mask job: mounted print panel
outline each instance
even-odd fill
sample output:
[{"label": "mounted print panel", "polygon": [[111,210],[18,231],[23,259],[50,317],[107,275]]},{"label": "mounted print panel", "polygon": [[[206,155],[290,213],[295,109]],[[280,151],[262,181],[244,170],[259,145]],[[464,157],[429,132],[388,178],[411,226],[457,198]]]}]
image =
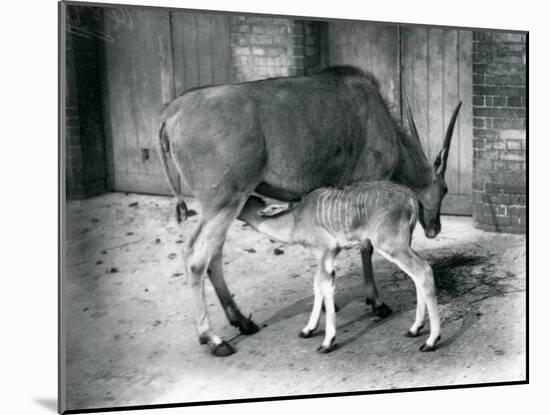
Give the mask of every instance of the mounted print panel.
[{"label": "mounted print panel", "polygon": [[61,153],[64,157],[61,188],[66,190],[61,208],[59,410],[64,413],[298,398],[527,383],[527,167],[527,96],[528,32],[351,21],[317,17],[278,16],[166,8],[60,2]]}]

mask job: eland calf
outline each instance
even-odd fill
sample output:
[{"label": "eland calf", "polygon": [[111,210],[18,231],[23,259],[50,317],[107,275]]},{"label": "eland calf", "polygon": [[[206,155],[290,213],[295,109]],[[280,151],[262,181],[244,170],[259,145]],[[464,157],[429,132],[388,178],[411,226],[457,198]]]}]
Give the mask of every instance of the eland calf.
[{"label": "eland calf", "polygon": [[317,350],[321,353],[327,353],[335,349],[336,323],[334,298],[335,284],[334,260],[341,248],[353,245],[362,246],[369,241],[380,254],[397,265],[412,278],[415,284],[417,297],[416,318],[406,335],[414,337],[418,335],[425,322],[427,308],[430,322],[430,334],[420,351],[433,351],[440,338],[440,324],[432,269],[429,264],[411,249],[411,237],[419,215],[419,202],[416,194],[407,187],[386,181],[362,182],[340,188],[326,187],[314,190],[291,209],[269,216],[265,214],[266,203],[259,197],[251,196],[245,204],[238,218],[272,239],[287,243],[298,244],[313,250],[318,258],[318,268],[314,278],[314,303],[308,323],[300,333],[300,337],[307,338],[317,329],[323,304],[326,311],[325,339]]}]

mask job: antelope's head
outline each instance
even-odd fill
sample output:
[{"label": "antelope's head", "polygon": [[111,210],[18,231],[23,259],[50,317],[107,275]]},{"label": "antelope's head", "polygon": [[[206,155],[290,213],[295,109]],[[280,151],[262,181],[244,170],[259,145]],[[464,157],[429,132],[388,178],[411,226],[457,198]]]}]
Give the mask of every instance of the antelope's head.
[{"label": "antelope's head", "polygon": [[[445,178],[445,174],[452,135],[457,117],[462,103],[460,101],[453,113],[445,134],[442,148],[437,155],[431,169],[431,179],[428,184],[418,191],[419,202],[419,220],[424,230],[426,237],[433,238],[441,231],[440,213],[442,202],[448,191],[448,187]],[[406,101],[406,115],[412,137],[420,142],[420,140],[411,111],[409,104]]]}]

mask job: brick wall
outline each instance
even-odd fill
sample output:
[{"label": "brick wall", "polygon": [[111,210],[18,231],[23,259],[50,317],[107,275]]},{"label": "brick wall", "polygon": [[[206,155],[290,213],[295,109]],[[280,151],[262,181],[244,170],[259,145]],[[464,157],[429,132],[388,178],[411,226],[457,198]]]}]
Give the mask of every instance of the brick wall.
[{"label": "brick wall", "polygon": [[257,80],[271,77],[301,75],[317,72],[321,67],[320,22],[303,21],[288,19],[246,16],[231,16],[231,44],[234,79],[238,82]]},{"label": "brick wall", "polygon": [[[82,164],[80,142],[80,123],[78,113],[78,102],[76,88],[66,87],[66,106],[65,117],[66,121],[65,132],[65,150],[66,189],[68,197],[72,197],[84,193],[81,184],[81,180]],[[74,61],[74,53],[72,45],[72,36],[68,36],[66,44],[66,85],[76,85]]]},{"label": "brick wall", "polygon": [[474,156],[473,184],[474,196],[474,218],[477,227],[491,231],[523,233],[526,229],[526,36],[522,34],[512,34],[493,32],[474,32],[473,57],[473,100]]},{"label": "brick wall", "polygon": [[67,6],[66,70],[66,144],[66,189],[67,197],[73,199],[85,198],[102,193],[106,188],[106,173],[104,139],[103,131],[99,55],[97,39],[89,34],[94,32],[102,20],[100,9],[87,7]]},{"label": "brick wall", "polygon": [[304,31],[304,67],[306,75],[318,72],[327,65],[328,53],[324,53],[322,43],[322,31],[327,24],[327,23],[312,21],[303,21]]}]

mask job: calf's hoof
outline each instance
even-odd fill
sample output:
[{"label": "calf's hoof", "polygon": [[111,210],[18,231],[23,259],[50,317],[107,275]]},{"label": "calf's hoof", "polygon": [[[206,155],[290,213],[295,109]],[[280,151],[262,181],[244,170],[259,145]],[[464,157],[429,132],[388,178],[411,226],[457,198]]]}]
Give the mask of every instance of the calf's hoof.
[{"label": "calf's hoof", "polygon": [[260,330],[259,326],[254,323],[251,319],[250,316],[248,319],[244,319],[238,323],[237,324],[238,327],[240,332],[245,335],[250,335],[256,333]]},{"label": "calf's hoof", "polygon": [[416,333],[409,329],[406,334],[406,337],[410,337],[412,338],[417,337],[420,333],[421,329],[425,326],[421,325],[417,330]]},{"label": "calf's hoof", "polygon": [[366,304],[371,306],[373,307],[373,311],[376,316],[381,318],[385,318],[392,314],[392,309],[388,307],[385,303],[380,304],[382,305],[375,306],[374,301],[368,298],[366,300]]},{"label": "calf's hoof", "polygon": [[335,350],[339,347],[337,343],[336,344],[334,339],[333,339],[329,346],[327,346],[321,345],[317,350],[318,353],[323,354],[329,353]]},{"label": "calf's hoof", "polygon": [[226,357],[231,355],[235,353],[236,351],[233,346],[226,342],[227,341],[223,341],[219,344],[211,346],[211,352],[214,356],[221,357]]},{"label": "calf's hoof", "polygon": [[312,336],[315,331],[316,330],[313,330],[309,331],[300,331],[299,333],[299,337],[302,338],[308,338],[312,337]]},{"label": "calf's hoof", "polygon": [[438,341],[439,343],[440,337],[439,335],[432,346],[431,346],[426,343],[425,343],[418,349],[422,352],[431,352],[435,351],[437,347],[437,345]]}]

